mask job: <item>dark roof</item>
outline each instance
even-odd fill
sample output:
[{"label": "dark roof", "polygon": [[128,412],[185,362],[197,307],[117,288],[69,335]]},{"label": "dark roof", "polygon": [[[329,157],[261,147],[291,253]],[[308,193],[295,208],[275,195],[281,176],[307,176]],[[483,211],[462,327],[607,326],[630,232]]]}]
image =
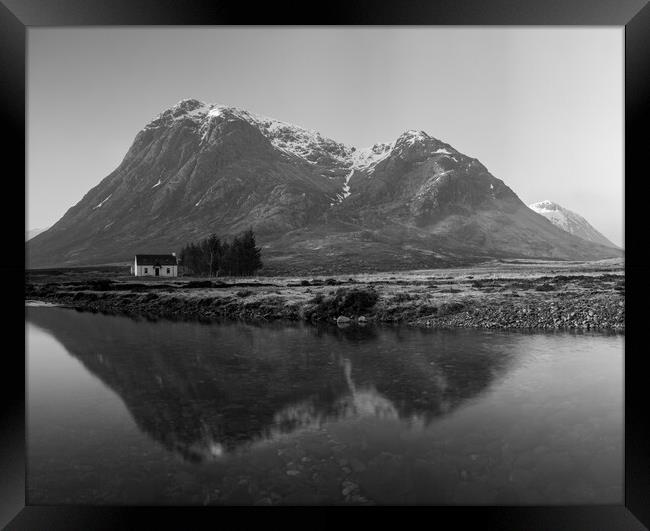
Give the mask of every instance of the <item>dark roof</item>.
[{"label": "dark roof", "polygon": [[152,266],[157,265],[164,266],[173,265],[177,265],[177,260],[175,256],[170,254],[166,255],[135,254],[135,259],[138,265],[150,265]]}]

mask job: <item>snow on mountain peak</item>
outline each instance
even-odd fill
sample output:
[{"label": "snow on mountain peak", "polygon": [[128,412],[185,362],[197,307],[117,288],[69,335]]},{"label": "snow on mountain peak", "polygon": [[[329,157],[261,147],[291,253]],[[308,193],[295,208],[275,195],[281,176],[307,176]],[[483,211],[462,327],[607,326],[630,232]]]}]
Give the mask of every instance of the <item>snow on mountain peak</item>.
[{"label": "snow on mountain peak", "polygon": [[545,200],[529,205],[529,208],[539,213],[541,211],[558,211],[567,210],[562,207],[556,203],[549,200]]},{"label": "snow on mountain peak", "polygon": [[218,119],[228,121],[243,120],[256,127],[278,149],[288,154],[297,156],[311,164],[326,163],[334,163],[343,168],[365,171],[372,173],[376,164],[389,156],[394,152],[404,154],[415,148],[420,152],[424,147],[432,149],[429,154],[451,155],[456,151],[421,130],[406,130],[394,142],[374,144],[370,147],[359,149],[335,141],[322,135],[317,131],[264,116],[254,114],[236,107],[220,104],[209,104],[192,98],[182,100],[163,112],[147,125],[146,129],[168,126],[177,121],[194,122],[203,141],[206,137],[211,121]]},{"label": "snow on mountain peak", "polygon": [[612,247],[617,247],[599,232],[584,218],[578,214],[550,200],[545,200],[528,205],[530,209],[545,217],[552,223],[558,227],[574,235],[586,240]]},{"label": "snow on mountain peak", "polygon": [[[577,215],[559,206],[558,204],[548,200],[530,204],[529,208],[549,219],[552,223],[566,231],[571,233],[571,219],[575,220]],[[581,220],[586,223],[584,219],[580,217]]]},{"label": "snow on mountain peak", "polygon": [[323,158],[333,159],[341,163],[349,156],[350,149],[338,142],[323,136],[317,131],[274,119],[265,117],[257,117],[256,122],[261,131],[266,135],[274,146],[299,156],[311,163],[316,163]]},{"label": "snow on mountain peak", "polygon": [[209,106],[199,100],[193,99],[184,99],[164,111],[158,115],[150,122],[145,127],[145,129],[150,129],[168,125],[178,120],[184,119],[188,117],[204,117],[209,109]]},{"label": "snow on mountain peak", "polygon": [[394,143],[379,143],[367,148],[358,149],[351,153],[349,157],[352,169],[362,169],[366,168],[372,170],[377,163],[389,156],[394,147]]},{"label": "snow on mountain peak", "polygon": [[348,156],[354,151],[345,145],[323,136],[319,132],[268,117],[257,115],[236,107],[219,104],[208,104],[195,99],[185,99],[164,111],[148,124],[144,129],[151,129],[170,125],[177,121],[184,121],[191,120],[198,126],[204,140],[207,129],[207,124],[212,120],[221,118],[227,121],[238,120],[243,120],[258,128],[270,141],[278,149],[300,157],[313,164],[323,159],[333,159],[345,167]]},{"label": "snow on mountain peak", "polygon": [[427,133],[423,131],[411,130],[407,130],[397,139],[397,143],[403,142],[407,142],[410,144],[423,141],[423,140],[431,138]]},{"label": "snow on mountain peak", "polygon": [[191,111],[196,109],[205,107],[206,105],[205,103],[193,98],[188,98],[180,101],[170,108],[172,110],[184,110]]}]

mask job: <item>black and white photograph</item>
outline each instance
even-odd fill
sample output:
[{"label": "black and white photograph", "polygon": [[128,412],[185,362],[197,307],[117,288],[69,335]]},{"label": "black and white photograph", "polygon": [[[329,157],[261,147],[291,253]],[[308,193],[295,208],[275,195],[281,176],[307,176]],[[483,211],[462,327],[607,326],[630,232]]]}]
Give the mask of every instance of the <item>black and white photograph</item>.
[{"label": "black and white photograph", "polygon": [[624,504],[625,249],[624,196],[625,28],[613,26],[552,26],[84,27],[29,27],[26,42],[25,314],[26,360],[26,501],[33,506],[586,506]]}]

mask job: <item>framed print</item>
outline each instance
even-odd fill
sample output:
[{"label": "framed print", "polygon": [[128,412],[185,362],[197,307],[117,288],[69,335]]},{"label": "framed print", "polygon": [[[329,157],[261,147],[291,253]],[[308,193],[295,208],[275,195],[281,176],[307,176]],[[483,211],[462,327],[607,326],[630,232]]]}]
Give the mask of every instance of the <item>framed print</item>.
[{"label": "framed print", "polygon": [[[10,529],[110,529],[143,526],[193,527],[230,513],[240,518],[363,507],[368,511],[419,510],[450,522],[499,529],[643,529],[648,526],[648,435],[643,392],[643,322],[647,267],[642,254],[645,134],[649,83],[650,9],[645,2],[505,2],[332,3],[317,21],[278,6],[250,13],[238,6],[197,2],[49,2],[1,0],[4,152],[13,165],[5,174],[7,207],[24,192],[24,250],[5,254],[6,299],[25,305],[24,336],[4,354],[14,387],[5,386],[0,474],[3,478],[0,523]],[[18,312],[8,310],[5,329],[16,336]],[[4,208],[5,227],[15,226],[16,209]]]}]

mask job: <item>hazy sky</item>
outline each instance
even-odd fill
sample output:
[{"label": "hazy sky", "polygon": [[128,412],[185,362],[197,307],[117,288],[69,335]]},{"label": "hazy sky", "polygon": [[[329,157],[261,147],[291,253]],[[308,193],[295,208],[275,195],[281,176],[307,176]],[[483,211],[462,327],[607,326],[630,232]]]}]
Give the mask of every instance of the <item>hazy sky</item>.
[{"label": "hazy sky", "polygon": [[582,215],[615,244],[623,244],[623,28],[449,28],[144,28],[28,28],[28,228],[40,228],[53,224],[91,188],[118,166],[138,131],[155,116],[185,97],[230,105],[320,131],[324,135],[359,148],[394,139],[407,129],[420,129],[479,159],[495,177],[503,180],[526,204],[548,198]]}]

